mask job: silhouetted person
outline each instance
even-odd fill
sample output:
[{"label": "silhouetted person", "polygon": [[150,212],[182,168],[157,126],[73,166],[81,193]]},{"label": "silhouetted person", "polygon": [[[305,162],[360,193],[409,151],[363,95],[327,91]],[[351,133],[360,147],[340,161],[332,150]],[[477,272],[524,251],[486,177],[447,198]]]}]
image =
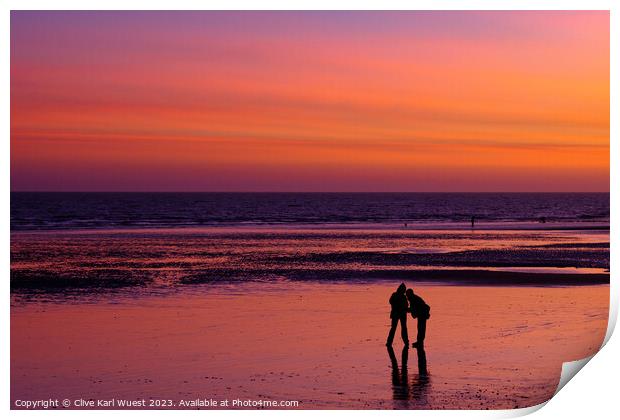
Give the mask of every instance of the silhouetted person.
[{"label": "silhouetted person", "polygon": [[423,347],[426,331],[426,323],[430,316],[430,306],[419,296],[414,294],[413,289],[406,289],[406,297],[409,302],[409,311],[414,319],[417,319],[417,338],[416,342],[412,344],[412,347]]},{"label": "silhouetted person", "polygon": [[471,227],[473,230],[475,223],[475,216],[472,216],[471,219]]},{"label": "silhouetted person", "polygon": [[389,300],[391,307],[391,311],[390,315],[391,321],[391,326],[387,340],[386,346],[392,346],[393,341],[397,326],[400,320],[401,328],[401,336],[405,345],[408,346],[409,344],[407,329],[407,318],[408,306],[407,299],[405,295],[406,287],[405,283],[401,283],[394,294],[392,294]]}]

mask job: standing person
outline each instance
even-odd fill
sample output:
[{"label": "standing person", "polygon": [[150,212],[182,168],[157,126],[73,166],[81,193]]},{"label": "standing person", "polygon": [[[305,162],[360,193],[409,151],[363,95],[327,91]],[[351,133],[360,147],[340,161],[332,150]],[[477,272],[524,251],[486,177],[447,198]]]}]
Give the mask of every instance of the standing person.
[{"label": "standing person", "polygon": [[409,311],[414,319],[417,319],[417,340],[412,345],[412,347],[423,348],[426,331],[426,323],[430,316],[430,306],[419,296],[414,294],[413,289],[406,289],[406,297],[409,302]]},{"label": "standing person", "polygon": [[387,340],[386,346],[392,346],[393,341],[397,326],[400,320],[401,328],[401,336],[404,343],[407,348],[409,344],[407,328],[407,313],[409,309],[406,296],[405,297],[406,287],[405,283],[401,283],[395,292],[391,296],[389,300],[391,307],[391,311],[390,315],[391,321],[391,326]]},{"label": "standing person", "polygon": [[471,228],[474,229],[475,223],[475,216],[472,216],[471,219]]}]

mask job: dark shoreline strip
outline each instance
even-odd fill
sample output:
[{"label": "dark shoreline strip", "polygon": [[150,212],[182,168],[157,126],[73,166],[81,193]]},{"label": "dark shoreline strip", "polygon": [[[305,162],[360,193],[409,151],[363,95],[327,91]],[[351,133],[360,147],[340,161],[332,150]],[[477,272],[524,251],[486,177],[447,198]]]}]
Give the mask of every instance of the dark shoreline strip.
[{"label": "dark shoreline strip", "polygon": [[560,273],[535,273],[500,271],[472,270],[435,270],[433,271],[423,271],[412,273],[412,280],[435,282],[444,282],[461,285],[480,285],[501,286],[522,285],[545,286],[573,286],[586,285],[609,284],[611,276],[607,273],[578,273],[574,274]]},{"label": "dark shoreline strip", "polygon": [[285,279],[291,281],[305,281],[355,283],[369,283],[380,281],[428,282],[467,286],[477,286],[481,285],[496,286],[564,286],[597,285],[610,284],[610,273],[536,273],[482,270],[443,270],[439,269],[431,270],[333,270],[327,269],[307,271],[301,270],[289,270],[281,272],[257,275],[259,273],[217,273],[209,272],[195,273],[184,278],[180,283],[189,284],[216,283],[220,281],[245,281],[249,278],[262,278],[269,282],[274,274],[280,279]]},{"label": "dark shoreline strip", "polygon": [[[254,283],[254,282],[305,281],[332,283],[347,283],[358,284],[391,281],[404,281],[409,283],[424,282],[450,285],[469,286],[558,286],[603,285],[610,283],[610,273],[536,273],[501,271],[474,270],[332,270],[286,270],[286,272],[267,272],[213,271],[197,272],[187,276],[177,283],[178,286],[196,284],[217,284],[243,282]],[[50,273],[25,274],[12,272],[10,287],[12,292],[31,292],[42,293],[76,289],[93,292],[135,286],[150,288],[153,283],[149,276],[118,272],[106,272],[103,276],[71,277]]]}]

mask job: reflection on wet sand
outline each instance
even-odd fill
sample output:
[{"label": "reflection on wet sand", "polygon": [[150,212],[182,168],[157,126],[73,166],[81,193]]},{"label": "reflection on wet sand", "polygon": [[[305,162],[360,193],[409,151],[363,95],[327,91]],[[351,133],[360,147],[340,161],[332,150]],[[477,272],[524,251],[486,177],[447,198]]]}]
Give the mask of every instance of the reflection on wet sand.
[{"label": "reflection on wet sand", "polygon": [[386,346],[391,360],[391,374],[392,380],[393,400],[409,400],[409,390],[407,366],[408,360],[408,346],[404,346],[402,350],[402,360],[401,369],[399,369],[398,363],[393,348],[390,346]]},{"label": "reflection on wet sand", "polygon": [[58,303],[50,293],[26,301],[19,301],[11,294],[11,399],[139,399],[145,396],[197,399],[211,394],[215,400],[237,397],[250,399],[301,400],[303,409],[377,409],[388,408],[431,409],[506,409],[536,405],[549,399],[556,390],[562,361],[581,359],[596,352],[605,336],[609,314],[609,286],[549,287],[486,287],[442,286],[415,282],[417,291],[433,306],[432,330],[425,343],[427,369],[422,354],[409,347],[407,368],[403,380],[401,342],[395,348],[395,391],[392,387],[390,358],[386,359],[385,337],[389,324],[385,297],[394,290],[394,283],[377,281],[372,283],[284,282],[266,282],[188,285],[161,294],[130,287],[116,293],[82,294]]},{"label": "reflection on wet sand", "polygon": [[430,383],[430,376],[428,372],[426,353],[424,348],[416,348],[418,363],[418,372],[413,374],[410,382],[408,370],[409,346],[404,346],[401,353],[401,364],[400,368],[394,351],[392,347],[388,345],[387,349],[391,362],[391,378],[394,404],[394,408],[428,408],[428,400],[427,396]]},{"label": "reflection on wet sand", "polygon": [[418,373],[412,375],[411,396],[412,400],[414,400],[417,406],[428,407],[428,393],[430,382],[430,376],[427,369],[427,364],[426,353],[423,347],[419,348],[416,348],[418,360]]}]

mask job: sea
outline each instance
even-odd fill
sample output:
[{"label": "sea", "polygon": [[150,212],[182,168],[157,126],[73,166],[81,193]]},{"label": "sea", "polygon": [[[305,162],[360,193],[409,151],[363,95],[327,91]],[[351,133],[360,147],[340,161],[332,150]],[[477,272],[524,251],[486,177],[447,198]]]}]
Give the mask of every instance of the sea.
[{"label": "sea", "polygon": [[135,228],[147,227],[154,228],[261,225],[329,225],[344,224],[352,226],[358,224],[399,225],[404,223],[422,225],[448,223],[467,227],[473,216],[478,223],[518,222],[539,222],[543,217],[548,222],[576,223],[585,222],[609,224],[609,193],[47,193],[11,192],[11,231],[36,230]]}]

